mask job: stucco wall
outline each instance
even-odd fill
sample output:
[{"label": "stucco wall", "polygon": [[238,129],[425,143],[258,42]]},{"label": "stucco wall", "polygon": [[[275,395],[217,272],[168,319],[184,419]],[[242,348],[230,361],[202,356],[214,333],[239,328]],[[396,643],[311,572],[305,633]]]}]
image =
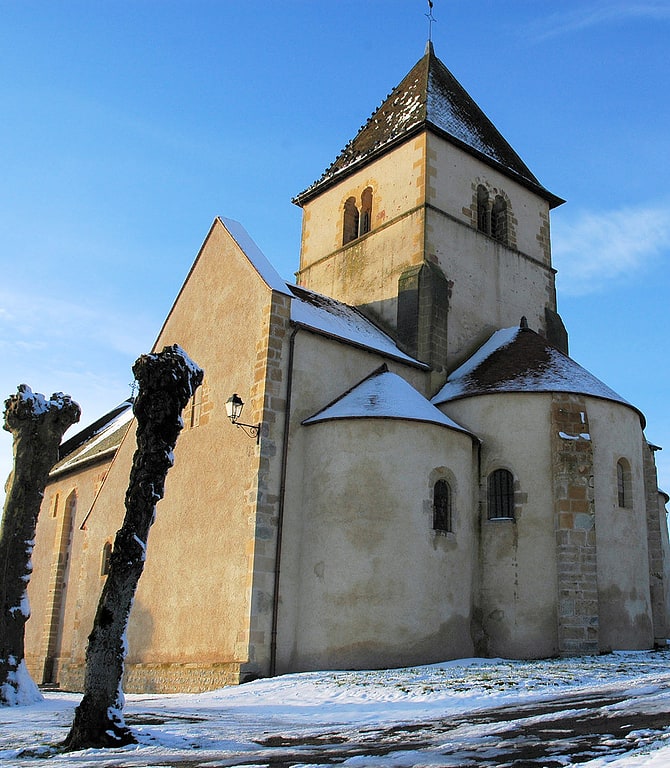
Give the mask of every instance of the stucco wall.
[{"label": "stucco wall", "polygon": [[[630,408],[611,402],[589,398],[587,404],[594,459],[594,489],[597,545],[597,564],[599,607],[599,630],[601,650],[620,649],[638,649],[654,647],[649,588],[649,559],[647,543],[647,525],[642,454],[642,432],[638,414]],[[618,504],[616,464],[621,457],[630,464],[632,487],[630,508],[621,508]]]},{"label": "stucco wall", "polygon": [[[478,653],[521,658],[552,656],[557,652],[556,619],[557,575],[551,469],[551,454],[549,438],[551,395],[514,393],[479,396],[460,400],[441,406],[442,410],[482,439],[479,510],[480,532],[480,573]],[[515,520],[488,520],[486,498],[488,474],[497,469],[508,469],[515,477]]]},{"label": "stucco wall", "polygon": [[[412,626],[418,612],[425,611],[433,581],[441,578],[430,571],[439,560],[443,569],[458,563],[460,580],[468,579],[473,544],[467,511],[471,506],[472,449],[467,435],[450,436],[450,431],[441,427],[372,420],[305,427],[299,424],[371,374],[383,361],[383,357],[301,330],[296,337],[291,427],[282,544],[277,670],[283,672],[337,663],[341,666],[396,664],[407,658],[408,637],[416,641],[415,656],[433,652],[449,633],[451,645],[441,647],[441,653],[469,652],[469,613],[470,587],[458,592],[454,604],[457,624],[447,633],[443,597],[451,594],[452,585],[436,601],[437,611],[422,630]],[[430,472],[441,466],[452,472],[457,501],[453,507],[460,527],[457,536],[431,534],[432,512],[427,510]],[[404,577],[416,588],[398,593],[394,615],[382,580],[398,581],[400,573],[390,572],[399,542],[408,542]],[[362,590],[366,582],[370,589],[370,611],[377,616],[358,648],[353,647],[368,608],[360,595],[348,610],[346,594]],[[421,391],[427,378],[423,371],[388,360],[389,367]],[[336,602],[345,612],[340,629],[328,640],[318,625],[327,612],[330,622],[337,621]],[[352,540],[353,526],[362,526],[368,533],[357,542]],[[395,626],[400,634],[390,643],[383,637]],[[373,644],[373,625],[383,633]],[[328,583],[314,572],[325,572],[328,567]],[[372,542],[371,557],[365,556],[365,547]],[[319,547],[329,551],[314,560]],[[350,516],[349,535],[342,529]],[[407,601],[419,600],[416,607],[407,607]],[[357,571],[357,584],[347,581]],[[356,522],[360,509],[367,515]],[[329,513],[337,516],[331,523]]]},{"label": "stucco wall", "polygon": [[[425,137],[417,137],[396,148],[392,154],[383,156],[359,171],[348,176],[340,183],[330,187],[304,205],[300,265],[302,271],[343,246],[343,214],[345,201],[353,195],[360,210],[361,192],[367,187],[371,187],[373,192],[371,228],[373,232],[423,203],[425,199],[424,167]],[[336,298],[341,298],[338,294],[330,293],[316,283],[318,272],[312,272],[309,283],[301,283],[315,290],[328,293]],[[421,243],[414,247],[422,248]]]},{"label": "stucco wall", "polygon": [[427,253],[435,257],[451,286],[448,321],[447,325],[449,364],[451,371],[469,357],[496,329],[517,326],[522,316],[526,316],[530,327],[542,333],[545,328],[545,307],[555,305],[553,298],[553,273],[520,253],[499,243],[492,238],[433,209],[429,209],[427,215]]},{"label": "stucco wall", "polygon": [[515,247],[521,252],[549,266],[551,253],[544,246],[544,240],[540,235],[548,220],[549,207],[547,202],[526,188],[440,137],[428,133],[427,146],[427,189],[426,202],[458,220],[477,226],[471,217],[471,204],[476,198],[476,189],[478,184],[486,185],[490,195],[501,194],[508,200],[508,215],[513,219],[510,223],[514,231]]},{"label": "stucco wall", "polygon": [[[33,572],[28,588],[31,615],[26,625],[25,641],[26,663],[35,682],[62,682],[62,664],[68,663],[73,642],[75,613],[82,568],[86,559],[87,537],[81,526],[109,465],[109,460],[84,467],[78,472],[56,476],[45,489],[44,502],[39,515],[32,558]],[[101,567],[101,551],[96,550],[88,562],[94,572],[92,576],[94,599],[96,603],[102,584],[100,577]],[[69,549],[66,542],[68,538],[66,506],[73,493],[76,500],[75,513],[71,528],[72,532]],[[45,680],[45,659],[49,653],[54,653],[52,680]],[[63,585],[60,598],[54,596],[58,584]],[[60,601],[60,612],[53,600]],[[54,630],[56,634],[50,641],[49,636]]]},{"label": "stucco wall", "polygon": [[[294,564],[295,579],[282,580],[280,669],[355,668],[394,666],[471,655],[473,648],[470,634],[475,522],[472,516],[472,438],[438,426],[394,420],[354,419],[312,425],[304,429],[299,509],[286,510],[294,516],[291,538],[287,538],[283,556]],[[453,533],[438,534],[432,530],[432,487],[438,475],[449,479],[453,494]]]},{"label": "stucco wall", "polygon": [[[258,478],[262,456],[281,424],[266,425],[261,446],[230,424],[225,412],[225,400],[236,391],[247,404],[241,421],[252,424],[263,420],[271,292],[218,220],[214,225],[155,344],[156,351],[176,342],[205,370],[205,401],[197,424],[183,429],[175,450],[175,464],[168,474],[164,499],[158,503],[156,519],[149,536],[147,559],[130,618],[126,681],[128,690],[199,690],[234,681],[259,669],[251,651],[250,618],[255,569],[256,507],[260,494]],[[90,559],[86,571],[93,574],[104,541],[118,529],[123,516],[123,501],[135,446],[134,435],[130,435],[121,448],[88,521]],[[95,606],[92,584],[81,585],[71,679],[81,679],[85,645]],[[266,483],[279,483],[266,466]]]}]

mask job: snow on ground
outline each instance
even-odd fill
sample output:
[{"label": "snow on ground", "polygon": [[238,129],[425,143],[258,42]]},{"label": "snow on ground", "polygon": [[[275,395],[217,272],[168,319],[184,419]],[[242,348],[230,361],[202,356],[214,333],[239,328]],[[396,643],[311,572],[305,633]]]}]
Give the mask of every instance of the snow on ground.
[{"label": "snow on ground", "polygon": [[[504,754],[502,733],[512,733],[510,723],[542,734],[543,745],[555,730],[557,742],[550,762],[536,765],[572,765],[568,752],[559,755],[566,729],[554,727],[556,709],[541,706],[541,702],[562,697],[572,719],[593,711],[593,701],[605,719],[632,722],[641,711],[655,719],[655,726],[628,730],[624,738],[602,738],[598,747],[578,764],[590,768],[667,768],[670,762],[670,702],[670,651],[617,653],[604,656],[530,662],[472,659],[398,670],[347,672],[319,672],[288,675],[201,694],[155,695],[126,695],[125,716],[139,744],[115,750],[91,750],[61,755],[53,747],[66,736],[80,695],[48,691],[43,702],[26,706],[0,708],[0,765],[22,768],[135,768],[153,766],[297,766],[338,764],[348,766],[409,766],[512,765],[495,757]],[[492,716],[484,711],[511,705],[515,710]],[[453,757],[456,744],[462,757]],[[461,762],[466,754],[473,762]]]}]

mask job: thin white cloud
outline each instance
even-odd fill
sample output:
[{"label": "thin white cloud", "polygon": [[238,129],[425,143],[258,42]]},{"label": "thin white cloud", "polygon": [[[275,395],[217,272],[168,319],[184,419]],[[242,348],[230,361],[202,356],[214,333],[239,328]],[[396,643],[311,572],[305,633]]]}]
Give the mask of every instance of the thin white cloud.
[{"label": "thin white cloud", "polygon": [[558,271],[558,287],[562,293],[570,295],[583,295],[604,290],[613,282],[637,273],[649,266],[666,249],[670,248],[670,205],[623,208],[615,211],[583,212],[570,220],[559,216],[552,224],[553,262]]},{"label": "thin white cloud", "polygon": [[[101,348],[124,354],[134,354],[144,351],[146,346],[153,343],[158,321],[153,322],[139,314],[110,309],[100,305],[79,303],[51,295],[0,291],[0,349],[21,348],[25,351],[48,350],[50,345],[68,343],[74,346],[85,344],[98,344]],[[143,341],[144,347],[137,348]]]},{"label": "thin white cloud", "polygon": [[638,19],[643,20],[670,20],[670,3],[666,0],[659,0],[650,2],[622,2],[580,3],[580,7],[572,11],[551,14],[533,23],[528,30],[535,39],[539,41],[600,25]]}]

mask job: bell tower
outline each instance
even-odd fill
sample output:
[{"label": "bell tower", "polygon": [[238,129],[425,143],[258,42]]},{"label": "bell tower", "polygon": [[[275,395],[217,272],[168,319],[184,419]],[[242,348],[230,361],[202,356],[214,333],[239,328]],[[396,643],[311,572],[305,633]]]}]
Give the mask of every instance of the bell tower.
[{"label": "bell tower", "polygon": [[434,52],[429,41],[424,55],[380,106],[319,179],[293,200],[304,210],[298,284],[357,307],[392,335],[407,352],[430,364],[438,382],[476,349],[495,329],[518,324],[519,317],[526,315],[532,328],[566,351],[567,334],[557,313],[554,274],[551,263],[549,211],[564,202],[544,188]]}]

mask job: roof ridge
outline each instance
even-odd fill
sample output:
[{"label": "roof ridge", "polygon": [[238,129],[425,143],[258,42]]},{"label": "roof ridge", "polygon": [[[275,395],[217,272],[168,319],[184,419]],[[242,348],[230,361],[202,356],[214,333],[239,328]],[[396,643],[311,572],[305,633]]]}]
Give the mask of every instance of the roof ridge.
[{"label": "roof ridge", "polygon": [[316,181],[292,200],[295,204],[301,205],[340,177],[356,170],[396,144],[406,140],[423,129],[428,129],[532,189],[548,200],[553,207],[564,202],[543,187],[519,156],[457,79],[435,53],[429,40],[424,54],[395,88],[391,90],[358,131]]}]

